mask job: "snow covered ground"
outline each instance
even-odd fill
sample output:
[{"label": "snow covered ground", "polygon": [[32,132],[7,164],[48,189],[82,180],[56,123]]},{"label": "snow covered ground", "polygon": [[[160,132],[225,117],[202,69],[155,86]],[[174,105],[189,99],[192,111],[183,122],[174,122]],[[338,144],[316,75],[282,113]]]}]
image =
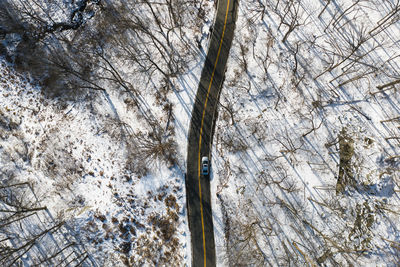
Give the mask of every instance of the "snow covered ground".
[{"label": "snow covered ground", "polygon": [[398,84],[388,84],[399,79],[400,27],[396,13],[399,7],[396,1],[309,1],[241,1],[233,46],[221,99],[213,153],[213,203],[217,254],[220,266],[317,266],[397,266],[400,257],[399,178],[399,107]]},{"label": "snow covered ground", "polygon": [[[35,206],[47,207],[46,212],[50,217],[40,213],[38,222],[30,217],[25,220],[34,229],[54,221],[65,221],[69,235],[79,237],[79,249],[84,249],[90,257],[84,262],[89,266],[179,266],[190,265],[190,235],[186,221],[186,208],[184,178],[188,125],[208,41],[207,36],[214,14],[212,1],[206,1],[181,11],[180,23],[184,23],[183,28],[161,29],[145,3],[131,3],[119,12],[128,12],[130,6],[136,12],[142,12],[156,38],[168,38],[171,43],[165,49],[173,52],[176,61],[181,56],[187,60],[187,65],[183,64],[179,75],[173,76],[165,84],[163,75],[150,65],[148,73],[142,73],[138,65],[123,53],[123,44],[116,39],[102,45],[103,52],[94,72],[103,80],[98,84],[106,90],[82,90],[72,97],[48,93],[49,89],[48,82],[43,87],[26,73],[20,73],[2,57],[0,63],[0,177],[3,185],[28,182],[37,198]],[[57,32],[55,37],[78,40],[103,21],[97,22],[99,9],[93,5],[93,10],[84,14],[84,18],[88,18],[82,31]],[[46,20],[59,22],[67,19],[72,3],[65,3],[57,8],[51,3],[45,2],[47,6],[38,12]],[[167,71],[154,46],[149,41],[150,36],[136,36],[131,31],[122,35],[132,39],[143,51],[147,50],[160,67]],[[47,236],[22,258],[26,266],[43,261],[45,256],[35,256],[37,247],[50,242]],[[157,19],[173,24],[167,12],[167,5],[153,6],[163,16]],[[12,242],[3,239],[2,244],[14,247],[24,243],[21,235]],[[18,226],[13,223],[1,233],[17,231]],[[90,44],[84,44],[79,48],[90,52]],[[120,9],[124,1],[109,4]],[[44,42],[52,43],[54,37],[50,34]],[[62,237],[55,237],[55,242],[62,243]],[[13,47],[8,43],[11,55]],[[68,89],[59,91],[68,94]],[[114,83],[117,75],[121,79]],[[180,8],[187,4],[182,1]]]},{"label": "snow covered ground", "polygon": [[[30,182],[41,204],[46,206],[54,217],[67,221],[74,230],[86,238],[86,247],[97,259],[100,266],[114,264],[116,259],[120,260],[117,251],[121,251],[126,255],[132,254],[134,262],[139,262],[145,252],[150,260],[162,261],[162,254],[170,253],[180,261],[187,255],[183,247],[186,242],[184,235],[187,231],[185,221],[184,181],[182,171],[176,167],[168,168],[165,164],[156,163],[149,174],[139,177],[126,166],[129,151],[124,143],[113,139],[113,131],[118,131],[118,127],[101,102],[88,104],[84,99],[79,103],[74,103],[60,107],[56,101],[43,98],[39,88],[34,86],[18,75],[2,61],[1,109],[2,119],[16,122],[18,126],[10,131],[3,130],[1,145],[2,173],[13,177],[13,181]],[[137,129],[132,117],[130,127]],[[164,253],[154,252],[163,247]],[[139,242],[151,242],[145,246]]]}]

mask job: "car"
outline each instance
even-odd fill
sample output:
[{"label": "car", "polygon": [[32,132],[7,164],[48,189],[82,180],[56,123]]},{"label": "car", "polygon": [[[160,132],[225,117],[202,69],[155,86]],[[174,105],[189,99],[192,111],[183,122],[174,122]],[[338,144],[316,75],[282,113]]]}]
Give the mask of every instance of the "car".
[{"label": "car", "polygon": [[206,157],[202,157],[201,166],[202,174],[204,175],[208,175],[209,173],[209,161],[208,157],[204,156]]}]

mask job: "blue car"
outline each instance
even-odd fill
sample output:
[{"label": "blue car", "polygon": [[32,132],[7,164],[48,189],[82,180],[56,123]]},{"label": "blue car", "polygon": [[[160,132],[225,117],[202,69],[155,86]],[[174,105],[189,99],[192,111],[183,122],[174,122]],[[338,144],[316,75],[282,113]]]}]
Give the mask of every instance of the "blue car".
[{"label": "blue car", "polygon": [[209,161],[208,157],[202,157],[201,165],[202,167],[201,166],[202,170],[202,174],[204,175],[208,175],[209,173]]}]

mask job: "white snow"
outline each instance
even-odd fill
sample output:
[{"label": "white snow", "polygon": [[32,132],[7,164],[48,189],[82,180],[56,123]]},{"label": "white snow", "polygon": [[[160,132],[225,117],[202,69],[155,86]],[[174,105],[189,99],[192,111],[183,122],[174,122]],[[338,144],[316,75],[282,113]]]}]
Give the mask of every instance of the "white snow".
[{"label": "white snow", "polygon": [[[399,242],[398,231],[398,187],[399,177],[397,157],[400,153],[398,139],[386,139],[398,136],[398,120],[384,121],[399,116],[399,99],[395,89],[375,94],[377,86],[395,80],[400,62],[395,56],[400,52],[399,45],[394,36],[399,36],[399,22],[363,43],[353,58],[361,57],[353,66],[349,59],[332,71],[321,74],[324,70],[345,58],[351,47],[352,35],[359,31],[368,32],[384,16],[390,12],[393,2],[361,1],[348,11],[347,15],[334,26],[330,25],[332,16],[336,18],[356,1],[333,1],[318,19],[325,2],[311,1],[260,1],[240,2],[238,19],[221,100],[223,105],[233,110],[234,123],[225,108],[220,108],[213,153],[214,174],[212,185],[215,229],[218,266],[245,265],[297,266],[323,264],[330,266],[354,264],[358,266],[394,266],[399,261],[392,242]],[[338,136],[344,127],[354,142],[353,173],[358,189],[349,189],[343,194],[336,195],[335,190],[339,167],[339,151]],[[286,43],[281,42],[288,28],[280,23],[280,17],[289,9],[290,3],[297,7],[300,25],[289,35]],[[332,257],[322,257],[326,251],[332,252]],[[365,73],[363,78],[350,80]],[[262,20],[263,6],[266,11]]]},{"label": "white snow", "polygon": [[[154,262],[175,264],[188,267],[191,263],[190,234],[187,223],[184,173],[186,166],[187,133],[194,99],[208,43],[207,34],[213,14],[211,1],[202,2],[207,23],[201,26],[201,32],[195,32],[196,17],[185,18],[187,28],[180,37],[174,30],[169,37],[179,51],[191,46],[193,56],[183,74],[169,81],[172,89],[165,94],[173,106],[170,120],[165,114],[153,94],[160,86],[161,75],[146,76],[135,72],[131,62],[114,60],[115,65],[135,87],[141,87],[141,111],[133,105],[129,95],[122,93],[111,86],[103,93],[87,91],[74,101],[46,98],[42,92],[42,88],[18,73],[1,58],[0,65],[0,114],[18,121],[18,127],[12,131],[3,133],[11,136],[0,140],[1,171],[13,173],[15,181],[30,182],[39,198],[41,205],[45,205],[53,216],[65,220],[74,232],[80,235],[85,246],[99,266],[123,266],[123,255],[132,262],[150,267]],[[172,166],[158,157],[154,161],[138,162],[135,158],[140,158],[138,145],[129,139],[142,134],[145,139],[151,130],[143,116],[150,116],[164,128],[168,121],[173,130],[171,137],[177,145],[176,164]],[[131,250],[127,253],[121,251],[121,245],[125,242],[131,243]],[[144,175],[135,174],[138,165],[149,169]],[[172,228],[173,234],[168,241],[162,240],[168,233]],[[201,50],[195,44],[196,38],[200,38]],[[50,13],[62,20],[62,15]],[[122,228],[128,229],[128,236],[123,232]],[[161,14],[166,11],[158,8]],[[27,160],[22,160],[26,153]]]}]

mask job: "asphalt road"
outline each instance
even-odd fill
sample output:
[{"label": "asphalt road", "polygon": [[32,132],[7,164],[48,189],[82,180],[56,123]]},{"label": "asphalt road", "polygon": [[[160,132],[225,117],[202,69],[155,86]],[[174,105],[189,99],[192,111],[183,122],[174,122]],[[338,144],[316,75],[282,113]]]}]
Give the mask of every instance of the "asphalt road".
[{"label": "asphalt road", "polygon": [[192,264],[193,267],[202,266],[216,266],[215,246],[210,193],[210,185],[209,176],[205,176],[201,175],[200,166],[202,157],[207,156],[211,159],[210,151],[213,137],[213,126],[216,119],[219,97],[221,90],[228,57],[232,41],[234,30],[238,4],[238,0],[219,0],[217,6],[217,13],[206,58],[197,92],[189,129],[188,144],[186,186],[188,211],[189,227],[191,232]]}]

